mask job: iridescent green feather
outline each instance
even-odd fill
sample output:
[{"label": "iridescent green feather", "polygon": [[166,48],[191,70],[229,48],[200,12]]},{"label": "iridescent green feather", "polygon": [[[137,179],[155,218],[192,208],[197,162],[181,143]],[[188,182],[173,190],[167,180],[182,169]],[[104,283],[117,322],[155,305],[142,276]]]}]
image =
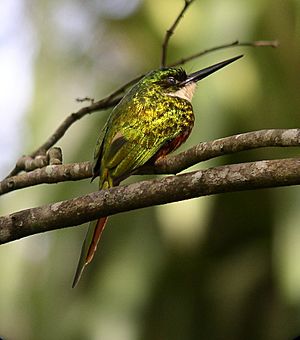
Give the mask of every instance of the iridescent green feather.
[{"label": "iridescent green feather", "polygon": [[107,124],[106,135],[102,139],[102,146],[97,148],[103,152],[97,151],[97,155],[101,157],[101,163],[98,158],[98,165],[100,162],[100,182],[105,181],[104,177],[109,176],[116,182],[121,178],[128,176],[131,172],[144,164],[149,160],[168,142],[172,140],[181,134],[186,130],[192,128],[194,119],[192,107],[189,101],[172,96],[165,92],[160,83],[157,84],[159,71],[153,71],[151,78],[149,74],[135,86],[131,90],[115,108],[112,112]]},{"label": "iridescent green feather", "polygon": [[[176,89],[169,86],[166,90],[161,82],[162,70],[157,70],[147,75],[128,92],[112,112],[98,139],[94,155],[93,178],[99,175],[99,189],[107,189],[117,184],[133,171],[147,162],[160,151],[164,145],[192,128],[194,120],[192,107],[189,101],[169,95],[169,91],[176,91]],[[97,247],[91,249],[91,245],[95,238],[95,234],[101,220],[90,222],[82,249],[73,284],[73,288],[77,283],[85,267],[91,260]],[[165,77],[182,72],[175,69],[164,70]],[[104,228],[106,219],[102,218],[100,234],[96,241],[96,246]]]},{"label": "iridescent green feather", "polygon": [[[139,81],[122,99],[112,112],[98,139],[94,156],[93,179],[99,175],[99,189],[107,189],[118,184],[135,170],[149,161],[168,154],[174,150],[184,142],[190,133],[194,123],[194,118],[191,101],[197,82],[202,79],[240,58],[241,55],[216,64],[188,75],[181,69],[169,68],[152,71]],[[107,217],[102,217],[96,223],[92,222],[89,227],[87,235],[83,245],[73,284],[73,288],[77,283],[84,268],[92,259],[106,222]]]}]

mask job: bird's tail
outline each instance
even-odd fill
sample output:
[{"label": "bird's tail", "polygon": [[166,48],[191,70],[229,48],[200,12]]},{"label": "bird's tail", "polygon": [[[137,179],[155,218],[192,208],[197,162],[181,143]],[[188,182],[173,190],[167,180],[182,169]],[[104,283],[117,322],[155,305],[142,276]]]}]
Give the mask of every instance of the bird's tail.
[{"label": "bird's tail", "polygon": [[90,263],[92,260],[102,233],[105,227],[108,217],[103,217],[95,221],[90,222],[86,236],[82,247],[80,256],[76,271],[73,282],[72,287],[73,288],[76,286],[86,265]]}]

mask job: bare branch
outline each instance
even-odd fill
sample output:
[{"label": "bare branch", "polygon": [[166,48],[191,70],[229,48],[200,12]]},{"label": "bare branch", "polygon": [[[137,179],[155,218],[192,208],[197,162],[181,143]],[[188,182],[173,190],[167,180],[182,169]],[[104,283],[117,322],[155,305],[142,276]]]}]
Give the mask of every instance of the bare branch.
[{"label": "bare branch", "polygon": [[294,159],[272,160],[230,165],[192,172],[175,176],[170,176],[159,179],[144,181],[125,186],[115,187],[108,190],[104,190],[69,200],[30,209],[23,210],[0,218],[0,244],[5,243],[34,234],[71,226],[78,225],[97,218],[131,210],[209,195],[221,193],[281,186],[300,185],[300,159]]},{"label": "bare branch", "polygon": [[87,97],[82,97],[76,98],[76,101],[80,103],[86,102],[90,102],[88,103],[93,104],[95,102],[94,98],[92,98],[85,96]]},{"label": "bare branch", "polygon": [[[53,146],[56,142],[62,138],[69,127],[78,120],[86,115],[96,111],[104,110],[113,107],[122,99],[122,95],[128,87],[137,81],[142,77],[137,77],[124,85],[107,97],[103,99],[93,103],[89,106],[81,108],[80,110],[72,114],[67,117],[50,137],[37,149],[28,156],[34,159],[37,155],[45,155],[47,150]],[[15,167],[9,174],[6,178],[14,176],[20,172],[20,171],[25,169],[24,162],[24,155],[18,161]]]},{"label": "bare branch", "polygon": [[162,46],[162,52],[161,63],[161,67],[166,67],[167,51],[169,41],[181,19],[182,19],[184,14],[188,8],[192,3],[195,0],[185,0],[184,6],[183,8],[171,26],[166,32]]},{"label": "bare branch", "polygon": [[42,152],[42,154],[51,147],[64,135],[66,131],[72,124],[86,115],[96,111],[105,110],[109,108],[113,107],[122,99],[122,95],[126,90],[130,86],[141,78],[139,77],[130,81],[108,96],[103,99],[96,102],[86,107],[81,108],[79,111],[68,116],[52,135],[48,139],[47,141],[36,150],[29,156],[34,157]]},{"label": "bare branch", "polygon": [[185,63],[205,55],[206,54],[210,53],[215,51],[238,46],[241,47],[241,46],[258,47],[271,47],[276,48],[280,45],[279,44],[277,40],[273,41],[264,41],[244,42],[239,42],[239,40],[230,43],[224,44],[210,48],[192,55],[185,58],[183,58],[169,65],[169,67],[173,67],[185,64]]},{"label": "bare branch", "polygon": [[300,129],[270,129],[268,130],[262,130],[244,133],[223,138],[212,141],[200,143],[189,149],[177,155],[165,158],[158,161],[154,169],[155,173],[168,174],[172,173],[175,174],[200,162],[224,155],[254,149],[266,147],[300,147]]},{"label": "bare branch", "polygon": [[[51,165],[58,164],[62,164],[62,150],[58,147],[53,147],[48,150],[44,155],[38,155],[34,157],[28,156],[22,156],[17,162],[16,167],[18,170],[18,172],[23,171],[29,172],[34,170],[38,168],[42,168],[49,164]],[[7,177],[7,179],[9,178],[11,177]]]},{"label": "bare branch", "polygon": [[29,172],[25,172],[18,175],[7,178],[0,182],[0,195],[16,190],[40,184],[46,184],[55,183],[67,181],[74,181],[81,180],[87,178],[92,177],[92,164],[89,162],[84,162],[80,163],[73,163],[62,165],[49,165],[45,167]]},{"label": "bare branch", "polygon": [[[203,142],[177,155],[170,155],[157,161],[155,166],[145,166],[137,171],[136,174],[176,174],[187,168],[200,162],[224,155],[252,149],[267,147],[291,147],[300,146],[300,129],[269,129],[250,132],[231,136],[212,141]],[[92,164],[88,162],[49,166],[8,178],[0,182],[0,195],[19,189],[44,183],[56,183],[66,181],[74,181],[92,177]]]},{"label": "bare branch", "polygon": [[62,164],[62,152],[61,148],[57,147],[53,147],[48,150],[49,164],[52,165],[57,165]]},{"label": "bare branch", "polygon": [[45,153],[45,155],[38,155],[34,158],[33,158],[29,156],[23,156],[18,160],[16,165],[20,172],[22,170],[27,171],[31,171],[37,168],[41,168],[47,165],[49,161],[48,157]]}]

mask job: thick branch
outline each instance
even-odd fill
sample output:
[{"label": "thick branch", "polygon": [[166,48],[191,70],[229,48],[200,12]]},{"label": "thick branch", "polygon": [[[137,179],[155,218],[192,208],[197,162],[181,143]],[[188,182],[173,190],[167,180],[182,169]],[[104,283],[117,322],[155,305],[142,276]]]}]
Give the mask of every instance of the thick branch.
[{"label": "thick branch", "polygon": [[31,235],[70,226],[78,225],[97,218],[131,210],[193,198],[212,194],[281,186],[300,185],[300,158],[296,159],[272,160],[223,166],[195,172],[148,181],[144,181],[125,186],[116,187],[69,200],[17,212],[0,218],[0,244],[5,243]]},{"label": "thick branch", "polygon": [[[271,129],[269,130],[263,130],[245,133],[231,136],[212,141],[201,143],[177,155],[171,155],[158,161],[154,166],[149,166],[139,169],[138,174],[176,174],[189,167],[198,163],[209,159],[227,154],[258,148],[267,147],[285,147],[300,146],[300,129]],[[56,183],[66,181],[74,181],[92,177],[92,165],[88,162],[71,164],[47,166],[33,171],[8,178],[0,182],[0,195],[15,190],[44,183]]]},{"label": "thick branch", "polygon": [[[266,147],[291,147],[300,146],[300,129],[270,129],[268,130],[262,130],[244,133],[223,138],[212,141],[201,143],[177,155],[171,157],[167,157],[156,163],[156,167],[154,169],[154,173],[168,174],[172,173],[175,174],[183,170],[200,162],[208,160],[220,156],[248,150]],[[149,172],[153,174],[153,170]]]}]

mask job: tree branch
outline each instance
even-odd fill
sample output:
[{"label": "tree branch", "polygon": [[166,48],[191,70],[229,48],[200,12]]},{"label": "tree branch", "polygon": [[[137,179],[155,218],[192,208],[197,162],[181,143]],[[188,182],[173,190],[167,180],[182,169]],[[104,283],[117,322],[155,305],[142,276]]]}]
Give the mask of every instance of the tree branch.
[{"label": "tree branch", "polygon": [[154,169],[154,173],[167,174],[175,174],[183,170],[200,162],[224,155],[254,149],[266,147],[293,147],[300,146],[300,129],[268,129],[264,130],[261,130],[239,134],[207,142],[200,143],[189,149],[177,155],[162,159],[156,163],[156,167]]},{"label": "tree branch", "polygon": [[23,210],[0,218],[0,244],[2,244],[31,235],[61,228],[77,225],[105,216],[146,207],[194,198],[213,194],[282,186],[300,185],[300,158],[294,159],[271,160],[222,166],[159,179],[144,181],[125,186],[115,187],[108,190],[103,190],[76,198],[39,207]]},{"label": "tree branch", "polygon": [[[119,91],[123,89],[126,85],[124,86],[109,96],[101,100],[96,102],[89,106],[81,108],[80,110],[75,113],[73,113],[67,117],[49,138],[37,149],[30,154],[30,157],[33,158],[39,155],[45,155],[47,150],[54,145],[57,141],[61,139],[69,127],[75,122],[80,119],[87,114],[97,111],[109,108],[114,106],[120,101],[122,97],[118,97]],[[6,178],[17,175],[20,170],[23,170],[22,165],[23,165],[21,157],[15,167],[9,174]]]},{"label": "tree branch", "polygon": [[[200,162],[224,155],[247,150],[265,147],[291,147],[300,146],[300,129],[269,129],[250,132],[231,136],[212,141],[204,142],[197,145],[179,154],[170,156],[163,158],[156,162],[155,166],[145,166],[137,171],[136,174],[176,174],[187,168]],[[66,181],[74,181],[92,177],[92,164],[88,162],[60,165],[50,165],[27,173],[23,173],[6,179],[0,182],[0,195],[16,190],[27,187],[44,183],[56,183]]]},{"label": "tree branch", "polygon": [[80,163],[73,163],[62,165],[49,165],[45,167],[26,173],[22,173],[18,175],[7,178],[0,182],[0,195],[16,190],[45,183],[50,184],[62,182],[67,181],[74,181],[81,180],[87,178],[92,177],[92,162],[82,162]]},{"label": "tree branch", "polygon": [[184,14],[187,10],[194,0],[185,0],[184,5],[184,6],[179,14],[176,18],[171,26],[166,32],[162,46],[162,52],[161,63],[161,67],[165,67],[166,65],[167,53],[168,45],[169,41],[180,21],[183,17]]},{"label": "tree branch", "polygon": [[252,47],[271,47],[276,48],[279,46],[279,42],[277,40],[271,41],[263,41],[243,42],[239,42],[239,40],[237,40],[230,43],[228,43],[213,47],[209,49],[204,50],[189,56],[185,58],[183,58],[169,65],[169,67],[176,67],[174,66],[182,65],[190,61],[198,58],[204,56],[204,55],[215,51],[239,46]]}]

